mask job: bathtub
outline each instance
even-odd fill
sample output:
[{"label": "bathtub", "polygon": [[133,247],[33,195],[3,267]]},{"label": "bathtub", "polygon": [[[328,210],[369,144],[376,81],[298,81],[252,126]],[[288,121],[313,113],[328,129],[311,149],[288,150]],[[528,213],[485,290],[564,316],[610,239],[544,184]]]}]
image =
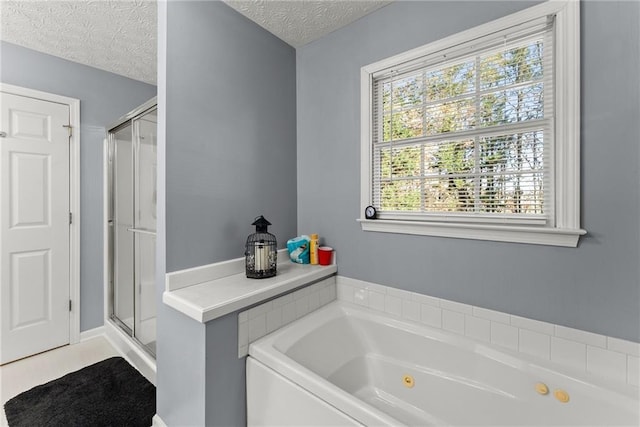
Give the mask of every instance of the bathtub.
[{"label": "bathtub", "polygon": [[249,426],[348,425],[426,426],[431,425],[533,425],[540,426],[577,425],[621,425],[638,426],[640,421],[638,388],[600,380],[582,372],[570,372],[551,363],[440,330],[390,317],[343,301],[336,301],[251,344],[247,361],[247,422]]}]

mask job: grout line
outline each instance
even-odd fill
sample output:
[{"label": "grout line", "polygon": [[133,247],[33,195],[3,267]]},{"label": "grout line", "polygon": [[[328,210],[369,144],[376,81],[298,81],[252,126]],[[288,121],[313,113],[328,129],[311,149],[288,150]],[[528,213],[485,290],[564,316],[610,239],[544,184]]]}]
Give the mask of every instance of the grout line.
[{"label": "grout line", "polygon": [[[424,321],[421,316],[418,323],[443,330],[448,330],[444,328],[445,320],[445,310],[473,318],[488,320],[490,325],[489,336],[490,343],[531,356],[540,357],[521,351],[521,337],[522,331],[528,331],[548,337],[548,349],[545,343],[538,353],[549,355],[543,360],[575,368],[573,365],[559,361],[557,357],[552,358],[552,337],[583,346],[584,350],[580,356],[584,372],[590,372],[594,365],[590,364],[587,355],[587,346],[625,356],[626,383],[631,384],[629,372],[630,367],[629,356],[637,357],[640,350],[640,343],[633,342],[558,325],[514,315],[490,309],[460,303],[413,292],[400,291],[394,288],[378,284],[361,281],[338,276],[337,281],[337,299],[344,300],[396,317],[395,313],[389,313],[386,309],[386,303],[382,310],[371,307],[370,292],[375,292],[385,295],[400,298],[402,304],[408,301],[419,302],[421,309],[425,303],[420,301],[427,300],[431,302],[430,306],[435,307],[432,302],[438,302],[440,322],[440,328]],[[499,328],[507,328],[507,335],[511,334],[511,327],[515,332],[515,347],[505,346],[495,343],[496,335],[494,324]],[[367,302],[359,301],[355,296],[358,291],[367,291]],[[465,316],[462,334],[465,337],[467,320]],[[399,317],[408,321],[402,310]],[[508,319],[507,324],[499,319]]]},{"label": "grout line", "polygon": [[[489,322],[489,343],[550,362],[574,368],[576,359],[570,363],[572,349],[566,359],[561,356],[552,357],[553,338],[572,343],[583,349],[580,354],[580,369],[590,373],[598,363],[589,364],[588,347],[625,355],[625,382],[631,385],[630,374],[630,357],[637,357],[640,350],[640,344],[615,338],[514,315],[498,311],[442,299],[423,294],[401,290],[378,284],[337,276],[332,277],[283,295],[277,298],[239,313],[238,318],[239,325],[244,322],[249,328],[247,335],[258,339],[310,313],[335,300],[343,300],[390,316],[458,334],[445,328],[445,310],[463,317],[463,328],[459,333],[471,339],[466,333],[468,320],[479,319]],[[528,351],[522,351],[521,335],[525,331],[547,337],[545,341],[540,343],[540,348],[527,347]],[[281,321],[275,329],[269,330],[266,320],[268,314],[275,310],[281,310]],[[423,305],[439,310],[438,316],[434,320],[439,319],[439,327],[423,317]],[[261,315],[265,318],[264,328],[258,325],[260,334],[251,331],[251,320]],[[419,312],[417,319],[409,320],[406,311],[411,304],[418,304]],[[247,343],[238,341],[238,358],[246,356],[251,340]],[[494,342],[498,328],[504,330],[507,340],[502,344]],[[319,304],[310,304],[310,295],[315,293]],[[285,310],[288,306],[293,310],[292,315],[285,319]],[[326,296],[322,298],[323,289],[327,289]],[[509,338],[515,330],[515,339]],[[545,357],[535,355],[544,353]]]},{"label": "grout line", "polygon": [[[249,338],[247,342],[238,333],[238,359],[247,356],[249,346],[252,342],[265,336],[324,306],[337,299],[336,277],[332,276],[321,281],[285,294],[267,302],[260,304],[238,313],[238,331],[240,331],[240,325],[246,325],[247,329],[246,334]],[[275,329],[268,329],[268,323],[269,313],[280,311],[280,321]],[[313,294],[317,295],[317,304],[310,304],[310,297]],[[319,297],[324,290],[328,290],[324,301]],[[285,310],[288,316],[285,320]]]}]

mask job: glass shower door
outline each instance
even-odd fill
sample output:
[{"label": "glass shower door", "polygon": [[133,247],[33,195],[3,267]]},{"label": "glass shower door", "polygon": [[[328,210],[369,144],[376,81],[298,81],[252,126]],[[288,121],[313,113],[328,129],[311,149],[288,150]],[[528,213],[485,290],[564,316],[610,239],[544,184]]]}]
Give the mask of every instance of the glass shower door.
[{"label": "glass shower door", "polygon": [[112,217],[113,251],[112,317],[129,335],[133,335],[134,325],[134,236],[129,230],[134,227],[134,147],[131,123],[118,128],[112,135]]},{"label": "glass shower door", "polygon": [[155,255],[156,241],[156,218],[157,122],[156,109],[152,107],[109,131],[109,180],[111,189],[109,226],[110,230],[109,243],[111,248],[109,273],[110,281],[110,317],[119,327],[147,350],[151,354],[155,356],[156,329]]},{"label": "glass shower door", "polygon": [[137,141],[136,154],[135,183],[135,231],[134,245],[136,298],[135,305],[136,310],[134,335],[151,353],[155,354],[156,329],[155,284],[156,212],[156,196],[157,142],[156,138],[157,118],[156,111],[153,110],[133,121]]}]

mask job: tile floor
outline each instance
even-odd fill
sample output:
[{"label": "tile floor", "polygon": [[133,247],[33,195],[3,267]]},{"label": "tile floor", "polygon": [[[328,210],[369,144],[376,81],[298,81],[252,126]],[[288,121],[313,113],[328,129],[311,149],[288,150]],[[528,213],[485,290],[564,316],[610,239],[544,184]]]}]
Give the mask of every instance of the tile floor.
[{"label": "tile floor", "polygon": [[0,367],[0,426],[8,426],[4,411],[4,404],[13,397],[36,386],[50,381],[82,368],[110,357],[119,355],[115,348],[103,337],[99,336],[77,344],[65,346],[7,364]]}]

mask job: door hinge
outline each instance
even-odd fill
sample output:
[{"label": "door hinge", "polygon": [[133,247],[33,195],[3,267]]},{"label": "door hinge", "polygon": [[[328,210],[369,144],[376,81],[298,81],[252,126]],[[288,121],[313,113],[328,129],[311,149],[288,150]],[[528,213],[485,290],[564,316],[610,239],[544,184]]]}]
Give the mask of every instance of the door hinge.
[{"label": "door hinge", "polygon": [[69,312],[73,311],[72,310],[72,300],[69,300]]},{"label": "door hinge", "polygon": [[73,127],[70,125],[61,125],[66,128],[67,128],[69,133],[69,137],[73,136],[72,135],[72,131]]},{"label": "door hinge", "polygon": [[71,212],[69,212],[69,223],[71,226],[73,219],[73,217]]}]

